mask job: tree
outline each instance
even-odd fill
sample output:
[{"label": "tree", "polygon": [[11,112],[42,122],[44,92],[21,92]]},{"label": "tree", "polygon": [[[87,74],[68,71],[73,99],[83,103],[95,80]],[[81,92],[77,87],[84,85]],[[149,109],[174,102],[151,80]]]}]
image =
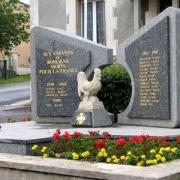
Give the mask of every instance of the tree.
[{"label": "tree", "polygon": [[29,39],[29,33],[27,32],[27,28],[29,24],[29,14],[27,9],[20,6],[20,4],[19,0],[0,0],[0,53],[5,55],[9,55],[14,47],[18,45],[23,41],[27,42]]}]

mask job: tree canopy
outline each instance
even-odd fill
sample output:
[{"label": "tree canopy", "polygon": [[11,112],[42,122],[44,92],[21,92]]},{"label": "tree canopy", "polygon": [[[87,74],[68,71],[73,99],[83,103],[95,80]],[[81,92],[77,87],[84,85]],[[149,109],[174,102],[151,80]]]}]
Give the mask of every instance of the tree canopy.
[{"label": "tree canopy", "polygon": [[9,55],[11,51],[14,47],[18,45],[23,41],[27,42],[29,39],[29,33],[27,32],[27,28],[29,25],[29,14],[27,8],[25,8],[22,6],[20,4],[19,0],[0,0],[0,53],[5,55]]}]

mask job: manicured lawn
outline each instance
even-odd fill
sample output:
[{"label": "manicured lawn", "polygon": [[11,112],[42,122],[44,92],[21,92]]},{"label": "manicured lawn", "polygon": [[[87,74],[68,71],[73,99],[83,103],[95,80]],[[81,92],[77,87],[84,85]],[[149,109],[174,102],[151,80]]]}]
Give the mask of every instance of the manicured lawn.
[{"label": "manicured lawn", "polygon": [[12,78],[6,79],[0,79],[0,85],[5,84],[17,83],[22,82],[30,81],[30,75],[20,75]]}]

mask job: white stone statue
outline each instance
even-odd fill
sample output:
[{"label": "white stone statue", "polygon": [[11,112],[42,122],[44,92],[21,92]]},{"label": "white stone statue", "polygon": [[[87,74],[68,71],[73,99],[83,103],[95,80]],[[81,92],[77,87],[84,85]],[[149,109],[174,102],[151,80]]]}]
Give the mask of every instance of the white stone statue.
[{"label": "white stone statue", "polygon": [[94,76],[92,80],[93,81],[88,81],[85,73],[83,72],[79,72],[77,76],[78,86],[78,92],[79,96],[81,99],[82,100],[79,105],[78,110],[78,111],[85,112],[91,111],[94,109],[104,109],[103,103],[99,101],[99,100],[97,97],[97,93],[101,90],[102,86],[101,81],[101,70],[98,68],[97,67],[94,71]]}]

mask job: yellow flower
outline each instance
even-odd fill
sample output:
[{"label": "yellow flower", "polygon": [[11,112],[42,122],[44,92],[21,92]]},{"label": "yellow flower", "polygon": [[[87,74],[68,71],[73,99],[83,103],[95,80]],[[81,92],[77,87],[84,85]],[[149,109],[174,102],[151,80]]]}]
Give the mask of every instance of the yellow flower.
[{"label": "yellow flower", "polygon": [[164,150],[167,152],[170,152],[171,150],[171,148],[170,147],[166,147]]},{"label": "yellow flower", "polygon": [[162,163],[166,162],[166,158],[165,157],[161,157],[161,161]]},{"label": "yellow flower", "polygon": [[43,147],[41,150],[41,153],[45,153],[47,151],[47,147]]},{"label": "yellow flower", "polygon": [[120,163],[120,159],[117,158],[112,161],[117,164]]},{"label": "yellow flower", "polygon": [[50,156],[46,153],[44,153],[43,156],[43,158],[48,158]]},{"label": "yellow flower", "polygon": [[130,151],[129,150],[127,154],[128,156],[132,155],[132,152]]},{"label": "yellow flower", "polygon": [[104,156],[105,157],[109,156],[108,155],[105,151]]},{"label": "yellow flower", "polygon": [[126,160],[130,159],[130,156],[126,156],[125,159]]},{"label": "yellow flower", "polygon": [[145,159],[146,157],[146,155],[141,155],[141,159]]},{"label": "yellow flower", "polygon": [[152,164],[152,160],[146,160],[146,164],[149,164],[147,165]]},{"label": "yellow flower", "polygon": [[105,148],[101,148],[100,152],[101,151],[103,153],[107,152],[106,151]]},{"label": "yellow flower", "polygon": [[122,160],[125,160],[126,157],[123,155],[119,158]]},{"label": "yellow flower", "polygon": [[32,146],[32,150],[34,151],[38,149],[38,145],[36,144]]},{"label": "yellow flower", "polygon": [[155,154],[156,152],[156,150],[155,149],[151,149],[150,152],[151,154]]},{"label": "yellow flower", "polygon": [[161,147],[159,151],[160,154],[163,154],[163,151],[166,149],[163,147]]},{"label": "yellow flower", "polygon": [[141,161],[137,163],[137,166],[143,166],[144,165],[144,161]]},{"label": "yellow flower", "polygon": [[100,151],[98,153],[98,157],[103,157],[104,155],[104,153]]},{"label": "yellow flower", "polygon": [[156,154],[155,156],[158,161],[162,160],[161,159],[161,155],[160,154]]},{"label": "yellow flower", "polygon": [[90,152],[88,151],[86,151],[86,156],[90,156]]},{"label": "yellow flower", "polygon": [[99,151],[98,156],[99,157],[107,157],[108,155],[105,149],[103,148]]},{"label": "yellow flower", "polygon": [[90,156],[90,152],[88,151],[86,151],[82,153],[81,156],[85,158],[89,157]]},{"label": "yellow flower", "polygon": [[156,163],[157,165],[157,160],[156,159],[153,160],[155,165]]},{"label": "yellow flower", "polygon": [[146,164],[151,165],[157,164],[157,160],[156,159],[150,160],[152,159],[148,160],[147,159]]},{"label": "yellow flower", "polygon": [[174,153],[178,152],[177,151],[177,147],[175,147],[170,150]]},{"label": "yellow flower", "polygon": [[111,158],[109,156],[106,160],[107,163],[110,163],[111,162]]},{"label": "yellow flower", "polygon": [[79,155],[77,153],[73,152],[72,154],[73,160],[78,160],[79,159]]},{"label": "yellow flower", "polygon": [[118,156],[114,155],[113,154],[112,159],[117,159],[117,157]]}]

